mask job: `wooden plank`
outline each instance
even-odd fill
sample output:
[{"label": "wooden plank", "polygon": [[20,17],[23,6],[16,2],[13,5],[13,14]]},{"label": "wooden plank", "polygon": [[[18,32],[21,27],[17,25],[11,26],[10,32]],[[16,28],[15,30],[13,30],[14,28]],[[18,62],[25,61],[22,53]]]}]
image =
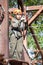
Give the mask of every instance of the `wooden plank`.
[{"label": "wooden plank", "polygon": [[33,61],[31,62],[35,64],[39,62],[40,63],[42,63],[42,60],[31,60]]},{"label": "wooden plank", "polygon": [[9,48],[8,43],[8,0],[0,0],[0,4],[4,7],[5,11],[5,17],[1,25],[0,26],[0,33],[1,31],[0,36],[1,36],[0,39],[0,53],[6,55],[3,57],[8,58],[9,52],[8,46]]},{"label": "wooden plank", "polygon": [[19,9],[17,8],[9,8],[8,12],[9,10],[10,14],[12,12],[16,9]]},{"label": "wooden plank", "polygon": [[9,62],[11,65],[29,65],[29,63],[24,61],[25,60],[17,60],[13,59],[9,58],[11,59],[6,59],[8,60],[7,63]]},{"label": "wooden plank", "polygon": [[26,11],[33,10],[38,10],[43,7],[43,5],[38,5],[34,6],[28,6],[26,7]]},{"label": "wooden plank", "polygon": [[36,18],[43,10],[43,8],[42,8],[38,10],[34,15],[28,22],[28,25],[32,25],[31,24]]},{"label": "wooden plank", "polygon": [[36,52],[36,53],[42,51],[43,53],[43,49],[39,50],[38,49],[33,51]]},{"label": "wooden plank", "polygon": [[[26,11],[34,10],[38,10],[43,7],[43,5],[38,5],[36,6],[26,6],[28,7],[25,6]],[[18,8],[9,8],[9,12],[10,12],[14,10]]]}]

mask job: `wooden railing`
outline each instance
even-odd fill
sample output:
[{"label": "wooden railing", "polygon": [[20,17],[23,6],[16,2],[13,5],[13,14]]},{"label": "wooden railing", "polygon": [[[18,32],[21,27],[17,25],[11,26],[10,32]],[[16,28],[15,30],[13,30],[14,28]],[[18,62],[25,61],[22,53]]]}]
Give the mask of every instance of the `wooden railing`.
[{"label": "wooden railing", "polygon": [[8,62],[10,65],[29,65],[28,62],[27,62],[20,60],[9,59]]}]

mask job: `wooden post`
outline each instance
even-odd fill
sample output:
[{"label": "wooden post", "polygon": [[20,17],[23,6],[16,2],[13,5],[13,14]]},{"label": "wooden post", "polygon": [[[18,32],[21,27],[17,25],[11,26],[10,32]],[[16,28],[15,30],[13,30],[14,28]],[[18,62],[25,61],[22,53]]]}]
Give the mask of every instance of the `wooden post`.
[{"label": "wooden post", "polygon": [[5,11],[5,17],[1,25],[0,26],[0,53],[3,54],[4,54],[4,58],[8,58],[9,54],[9,50],[8,46],[9,48],[8,39],[8,0],[0,0],[0,4],[4,7]]},{"label": "wooden post", "polygon": [[33,17],[28,21],[28,25],[31,25],[36,18],[36,16],[37,18],[39,14],[40,16],[40,14],[43,10],[42,6],[34,15],[35,16],[31,16]]}]

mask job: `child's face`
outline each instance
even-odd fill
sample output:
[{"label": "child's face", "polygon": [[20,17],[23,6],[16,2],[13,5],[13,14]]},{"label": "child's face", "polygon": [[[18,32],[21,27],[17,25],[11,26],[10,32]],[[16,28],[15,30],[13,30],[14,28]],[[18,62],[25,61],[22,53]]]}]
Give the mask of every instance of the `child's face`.
[{"label": "child's face", "polygon": [[19,19],[21,18],[21,15],[17,14],[19,15],[16,15],[16,18]]}]

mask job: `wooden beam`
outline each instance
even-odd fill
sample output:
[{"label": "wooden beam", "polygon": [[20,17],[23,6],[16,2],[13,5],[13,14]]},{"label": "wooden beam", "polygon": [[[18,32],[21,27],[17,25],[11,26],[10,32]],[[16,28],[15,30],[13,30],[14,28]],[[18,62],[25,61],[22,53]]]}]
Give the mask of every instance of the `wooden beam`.
[{"label": "wooden beam", "polygon": [[32,63],[36,65],[36,63],[39,63],[37,62],[42,63],[42,60],[32,60]]},{"label": "wooden beam", "polygon": [[30,24],[33,23],[33,22],[36,18],[43,10],[43,8],[39,9],[34,15],[35,16],[31,16],[33,17],[28,21],[28,25],[32,25]]},{"label": "wooden beam", "polygon": [[[32,10],[30,11],[34,10],[38,10],[43,7],[43,5],[38,5],[36,6],[28,6],[26,7],[25,5],[25,10],[28,11],[29,11]],[[18,9],[16,8],[9,8],[9,12],[13,11],[14,9]]]},{"label": "wooden beam", "polygon": [[9,54],[9,50],[8,37],[8,0],[0,0],[0,4],[4,7],[5,11],[5,17],[1,25],[0,26],[0,53],[5,55],[3,56],[6,58],[8,58]]},{"label": "wooden beam", "polygon": [[10,63],[12,65],[29,65],[29,63],[23,60],[19,60],[11,59],[6,59],[8,60],[7,63]]},{"label": "wooden beam", "polygon": [[39,50],[38,49],[33,51],[36,52],[36,53],[42,51],[43,54],[43,49]]},{"label": "wooden beam", "polygon": [[9,8],[8,12],[10,12],[10,13],[14,11],[15,9],[19,9],[17,8]]},{"label": "wooden beam", "polygon": [[34,10],[38,10],[43,7],[43,5],[39,5],[35,6],[28,6],[26,7],[26,11]]}]

